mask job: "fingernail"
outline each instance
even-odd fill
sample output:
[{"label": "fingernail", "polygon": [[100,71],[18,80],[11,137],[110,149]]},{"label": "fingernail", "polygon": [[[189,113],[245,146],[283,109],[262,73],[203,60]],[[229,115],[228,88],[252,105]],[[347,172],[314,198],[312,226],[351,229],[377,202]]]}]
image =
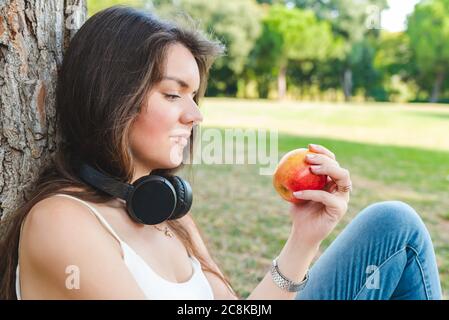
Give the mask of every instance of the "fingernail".
[{"label": "fingernail", "polygon": [[312,144],[308,145],[315,149],[318,149],[320,147],[318,145],[314,144]]},{"label": "fingernail", "polygon": [[312,159],[316,157],[316,155],[312,154],[308,154],[307,157],[308,159]]},{"label": "fingernail", "polygon": [[310,167],[312,168],[311,169],[316,172],[320,171],[322,167],[321,165],[315,165]]},{"label": "fingernail", "polygon": [[297,192],[293,192],[293,194],[295,197],[300,196],[304,193],[301,191],[295,191]]}]

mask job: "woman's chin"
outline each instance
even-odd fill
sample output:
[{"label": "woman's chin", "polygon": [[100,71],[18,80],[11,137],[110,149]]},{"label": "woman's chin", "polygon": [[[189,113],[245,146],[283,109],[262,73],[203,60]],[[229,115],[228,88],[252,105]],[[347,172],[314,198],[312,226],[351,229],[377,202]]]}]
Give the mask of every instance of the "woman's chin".
[{"label": "woman's chin", "polygon": [[167,166],[171,168],[175,168],[179,166],[182,163],[183,159],[183,153],[178,151],[175,151],[170,153],[170,156],[167,162]]}]

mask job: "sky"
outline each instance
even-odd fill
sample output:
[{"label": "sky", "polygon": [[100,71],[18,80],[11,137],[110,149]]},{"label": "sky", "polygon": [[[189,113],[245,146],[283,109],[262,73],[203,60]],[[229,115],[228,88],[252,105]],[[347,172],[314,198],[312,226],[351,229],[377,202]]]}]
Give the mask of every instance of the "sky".
[{"label": "sky", "polygon": [[382,28],[391,31],[400,31],[405,30],[406,25],[405,24],[408,13],[409,14],[413,11],[415,4],[419,2],[419,0],[387,0],[390,8],[382,12],[381,19]]}]

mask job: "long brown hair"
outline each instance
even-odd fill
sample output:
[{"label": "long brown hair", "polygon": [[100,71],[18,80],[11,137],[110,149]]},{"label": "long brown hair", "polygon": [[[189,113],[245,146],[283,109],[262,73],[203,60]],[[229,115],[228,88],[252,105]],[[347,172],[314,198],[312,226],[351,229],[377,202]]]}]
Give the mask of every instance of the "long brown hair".
[{"label": "long brown hair", "polygon": [[[33,206],[40,201],[57,193],[64,193],[95,203],[106,203],[114,197],[97,190],[82,181],[76,174],[76,165],[81,154],[83,160],[102,172],[125,182],[130,182],[133,176],[133,162],[129,147],[129,130],[140,110],[146,95],[156,83],[161,80],[168,46],[175,43],[180,43],[190,50],[198,65],[201,81],[200,89],[195,98],[197,103],[205,92],[209,70],[215,58],[223,53],[223,46],[218,42],[212,41],[197,29],[183,27],[161,20],[150,13],[123,6],[114,6],[98,13],[87,20],[73,38],[66,52],[59,72],[56,93],[56,135],[57,147],[48,164],[41,169],[28,199],[13,212],[2,220],[2,227],[8,231],[0,245],[0,299],[16,299],[15,284],[15,271],[18,261],[18,249],[20,226]],[[216,271],[199,252],[194,243],[188,230],[177,220],[167,222],[190,253],[198,258],[203,270],[211,272],[220,278],[233,293],[232,287],[227,277]],[[181,166],[172,170],[157,170],[167,174],[174,174]],[[192,151],[193,134],[190,143]],[[68,188],[74,191],[63,190]]]}]

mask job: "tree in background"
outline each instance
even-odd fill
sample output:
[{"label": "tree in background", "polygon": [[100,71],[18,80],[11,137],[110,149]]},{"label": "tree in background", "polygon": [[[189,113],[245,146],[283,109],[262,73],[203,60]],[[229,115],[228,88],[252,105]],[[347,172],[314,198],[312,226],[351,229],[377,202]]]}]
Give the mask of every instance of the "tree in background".
[{"label": "tree in background", "polygon": [[[282,100],[285,96],[287,87],[287,74],[289,61],[295,61],[303,63],[313,61],[321,61],[329,57],[334,52],[335,42],[333,38],[330,24],[324,21],[319,21],[311,10],[304,10],[278,5],[272,5],[263,20],[263,32],[256,43],[255,53],[257,53],[254,58],[259,61],[258,65],[266,69],[274,70],[277,75],[278,93],[278,98]],[[266,54],[270,54],[270,60],[266,59]]]},{"label": "tree in background", "polygon": [[171,19],[176,19],[181,14],[186,13],[200,24],[201,28],[206,31],[226,45],[226,55],[222,58],[216,61],[211,72],[210,80],[208,90],[208,95],[217,95],[221,93],[235,96],[237,92],[239,80],[243,73],[247,58],[260,32],[260,23],[261,13],[260,8],[254,0],[241,0],[237,1],[219,0],[180,0],[176,1],[166,0],[153,1],[156,10],[163,17]]},{"label": "tree in background", "polygon": [[317,0],[290,0],[299,8],[308,8],[314,11],[319,19],[328,21],[331,23],[334,34],[344,39],[344,53],[343,57],[329,61],[333,67],[334,73],[339,75],[346,101],[350,99],[356,86],[364,86],[363,78],[354,79],[354,69],[362,70],[365,65],[371,72],[368,76],[368,84],[375,82],[376,75],[372,66],[372,61],[367,60],[368,57],[373,57],[372,46],[372,40],[365,39],[366,36],[377,37],[379,33],[375,30],[381,27],[370,21],[370,15],[376,15],[376,11],[379,13],[387,7],[387,0]]},{"label": "tree in background", "polygon": [[415,99],[419,76],[414,55],[410,48],[410,43],[409,38],[405,32],[389,32],[383,31],[376,44],[376,52],[373,64],[375,69],[379,74],[381,78],[381,85],[383,90],[381,96],[375,96],[376,100],[390,100],[403,102]]},{"label": "tree in background", "polygon": [[288,82],[290,94],[297,96],[317,96],[329,92],[336,100],[343,95],[349,101],[353,95],[376,100],[417,100],[428,99],[436,102],[449,86],[449,78],[445,73],[449,63],[449,54],[445,39],[448,39],[449,0],[427,0],[418,5],[417,10],[410,18],[407,32],[392,34],[381,30],[375,15],[388,7],[385,0],[213,0],[87,0],[90,15],[104,8],[117,4],[124,4],[157,12],[164,17],[171,19],[184,12],[200,23],[200,27],[222,41],[227,47],[227,55],[216,62],[211,72],[208,90],[208,96],[235,96],[242,97],[251,96],[268,97],[269,92],[277,89],[279,98],[285,96]]},{"label": "tree in background", "polygon": [[273,81],[276,77],[278,73],[276,63],[277,58],[281,55],[282,39],[278,33],[271,32],[268,25],[262,22],[262,33],[256,41],[255,45],[246,62],[245,73],[246,81],[254,80],[257,84],[258,97],[263,98],[267,98],[269,94],[270,88]]},{"label": "tree in background", "polygon": [[449,42],[446,40],[449,39],[449,0],[431,0],[420,3],[416,6],[413,14],[409,17],[407,33],[410,38],[410,45],[416,57],[417,66],[424,79],[433,78],[433,87],[430,96],[430,102],[438,102],[442,90],[449,66]]}]

